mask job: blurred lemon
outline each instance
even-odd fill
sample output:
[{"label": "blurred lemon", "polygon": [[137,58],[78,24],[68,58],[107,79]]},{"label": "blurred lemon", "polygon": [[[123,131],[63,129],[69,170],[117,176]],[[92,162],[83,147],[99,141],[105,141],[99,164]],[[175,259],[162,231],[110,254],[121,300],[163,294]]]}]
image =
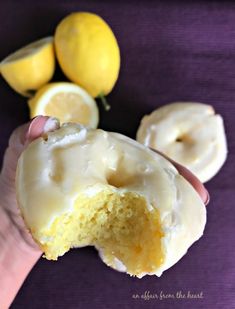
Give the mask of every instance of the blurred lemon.
[{"label": "blurred lemon", "polygon": [[84,88],[94,97],[101,95],[107,95],[112,89],[117,80],[120,67],[120,54],[118,45],[115,37],[112,31],[106,22],[100,17],[95,14],[86,12],[78,12],[67,16],[58,24],[55,34],[55,47],[58,60],[63,71],[70,80]]},{"label": "blurred lemon", "polygon": [[47,37],[34,42],[26,46],[11,54],[0,63],[0,70],[2,75],[9,85],[17,92],[25,96],[30,96],[31,91],[39,89],[43,85],[49,81],[52,77],[55,69],[55,58],[53,44],[53,37]]},{"label": "blurred lemon", "polygon": [[97,127],[99,119],[99,115],[97,106],[95,100],[83,89],[77,85],[67,82],[57,82],[55,83],[50,83],[46,85],[39,89],[33,98],[29,100],[30,116],[32,118],[38,115],[42,115],[51,116],[55,117],[59,119],[61,123],[68,122],[76,122],[93,128]]}]

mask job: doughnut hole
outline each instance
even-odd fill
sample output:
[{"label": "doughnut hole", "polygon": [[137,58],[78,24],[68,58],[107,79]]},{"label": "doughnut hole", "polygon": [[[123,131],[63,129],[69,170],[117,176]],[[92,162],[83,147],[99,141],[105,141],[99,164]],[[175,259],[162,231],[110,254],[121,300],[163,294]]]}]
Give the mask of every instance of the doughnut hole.
[{"label": "doughnut hole", "polygon": [[177,143],[182,143],[193,144],[193,141],[191,137],[187,134],[183,134],[178,136],[177,136],[175,140]]},{"label": "doughnut hole", "polygon": [[182,142],[183,141],[181,137],[178,137],[176,140],[176,142]]},{"label": "doughnut hole", "polygon": [[161,243],[161,240],[164,235],[161,228],[159,213],[157,208],[149,212],[145,198],[133,192],[119,193],[108,185],[106,190],[102,191],[91,197],[81,194],[77,199],[71,212],[62,215],[56,218],[52,223],[49,229],[43,231],[38,235],[33,235],[37,239],[41,239],[40,245],[45,253],[47,259],[57,260],[58,256],[61,256],[71,248],[91,245],[102,250],[103,259],[107,265],[115,267],[115,258],[119,259],[126,267],[128,273],[132,275],[138,275],[144,272],[149,273],[153,272],[164,262],[164,256]]}]

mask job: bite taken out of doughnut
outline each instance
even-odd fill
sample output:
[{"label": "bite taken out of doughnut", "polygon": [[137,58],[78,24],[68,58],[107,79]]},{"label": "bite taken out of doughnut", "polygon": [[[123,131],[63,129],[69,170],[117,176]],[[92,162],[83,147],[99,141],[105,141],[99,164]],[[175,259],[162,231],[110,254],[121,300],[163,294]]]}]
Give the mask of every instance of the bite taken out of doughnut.
[{"label": "bite taken out of doughnut", "polygon": [[206,222],[206,209],[200,197],[191,184],[185,180],[168,160],[141,144],[121,134],[86,128],[77,124],[64,124],[58,130],[48,133],[29,144],[20,157],[17,168],[16,186],[18,203],[25,222],[34,239],[39,245],[47,259],[54,261],[72,248],[82,247],[92,245],[98,250],[101,258],[107,265],[115,269],[140,278],[148,274],[160,276],[164,271],[181,259],[191,245],[202,236]]},{"label": "bite taken out of doughnut", "polygon": [[200,103],[180,102],[165,105],[159,108],[154,111],[149,115],[144,116],[138,129],[136,140],[148,147],[158,150],[177,162],[185,166],[201,180],[201,182],[206,182],[216,175],[226,160],[227,154],[227,145],[223,121],[222,117],[215,112],[212,106]]}]

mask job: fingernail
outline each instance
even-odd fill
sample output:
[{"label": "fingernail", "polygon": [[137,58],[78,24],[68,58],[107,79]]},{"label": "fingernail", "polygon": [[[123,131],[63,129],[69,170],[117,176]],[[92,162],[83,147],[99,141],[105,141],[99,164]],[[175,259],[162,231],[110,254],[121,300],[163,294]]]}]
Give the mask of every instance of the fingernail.
[{"label": "fingernail", "polygon": [[32,118],[31,117],[31,121],[32,121],[37,118],[39,117],[43,117],[40,115],[38,115],[36,116]]},{"label": "fingernail", "polygon": [[210,201],[210,195],[208,191],[206,189],[207,197],[205,202],[205,206],[206,204],[207,206]]},{"label": "fingernail", "polygon": [[48,118],[43,128],[43,133],[47,133],[47,132],[55,130],[59,128],[60,127],[60,123],[58,119],[54,117],[50,117],[49,120]]},{"label": "fingernail", "polygon": [[40,115],[38,116],[37,116],[33,118],[32,118],[27,131],[25,138],[27,140],[31,138],[31,134],[34,127],[38,125],[38,123],[41,123],[41,121],[47,121],[47,117],[45,117]]}]

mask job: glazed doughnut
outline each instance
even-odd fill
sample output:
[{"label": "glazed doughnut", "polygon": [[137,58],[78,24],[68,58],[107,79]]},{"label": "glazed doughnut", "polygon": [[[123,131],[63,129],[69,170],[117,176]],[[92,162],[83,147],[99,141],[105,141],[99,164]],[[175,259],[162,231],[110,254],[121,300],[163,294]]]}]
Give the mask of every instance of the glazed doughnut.
[{"label": "glazed doughnut", "polygon": [[150,115],[144,116],[138,129],[137,134],[137,140],[144,145],[157,150],[165,154],[177,162],[185,166],[190,170],[203,182],[210,180],[220,169],[226,160],[227,154],[227,146],[226,139],[222,117],[214,112],[213,106],[199,103],[173,103],[161,107],[152,112]]},{"label": "glazed doughnut", "polygon": [[176,263],[187,251],[190,246],[202,236],[206,221],[206,209],[199,195],[189,183],[182,177],[171,163],[160,155],[135,141],[121,134],[107,132],[100,129],[94,130],[75,124],[64,124],[60,128],[41,137],[29,144],[20,157],[17,168],[16,186],[18,203],[25,222],[34,239],[39,245],[47,259],[54,260],[61,256],[71,248],[91,245],[96,247],[103,261],[109,266],[117,270],[122,271],[140,278],[147,274],[160,276],[162,272]]}]

